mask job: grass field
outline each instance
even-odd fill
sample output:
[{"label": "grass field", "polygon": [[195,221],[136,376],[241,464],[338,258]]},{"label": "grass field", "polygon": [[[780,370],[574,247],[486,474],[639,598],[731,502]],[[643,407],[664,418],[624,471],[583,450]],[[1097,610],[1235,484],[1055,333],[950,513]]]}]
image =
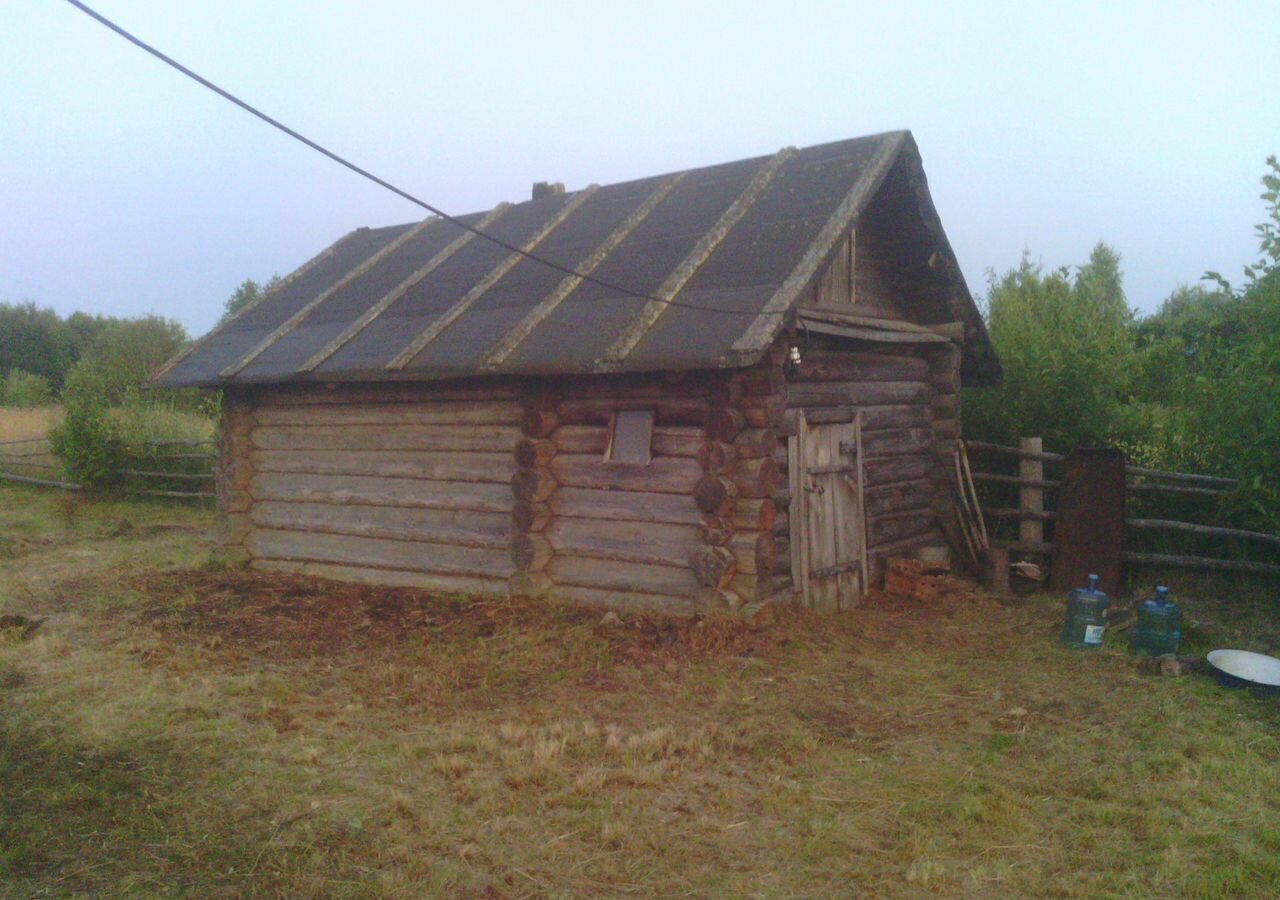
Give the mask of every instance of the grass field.
[{"label": "grass field", "polygon": [[[1055,646],[1062,606],[1049,598],[911,604],[892,600],[833,619],[788,610],[753,620],[672,621],[633,614],[610,626],[595,612],[256,576],[210,564],[212,513],[154,505],[82,502],[16,488],[0,488],[0,614],[50,617],[28,634],[16,626],[0,642],[0,895],[402,896],[495,897],[684,896],[1273,897],[1280,893],[1280,702],[1224,691],[1206,679],[1143,676],[1119,646],[1085,654]],[[1180,596],[1196,625],[1188,630],[1193,649],[1227,641],[1275,651],[1274,592],[1218,582]]]}]

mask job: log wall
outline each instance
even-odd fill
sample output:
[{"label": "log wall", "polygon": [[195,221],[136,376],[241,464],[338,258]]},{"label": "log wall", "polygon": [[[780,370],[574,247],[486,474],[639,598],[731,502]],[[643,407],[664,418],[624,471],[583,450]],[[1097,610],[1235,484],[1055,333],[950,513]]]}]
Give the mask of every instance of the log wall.
[{"label": "log wall", "polygon": [[859,411],[863,414],[864,494],[870,584],[880,581],[889,557],[910,554],[923,547],[946,544],[938,520],[940,504],[950,499],[942,461],[945,446],[952,446],[958,430],[958,352],[950,345],[913,346],[812,339],[800,342],[801,363],[787,367],[783,432],[794,436],[801,413],[812,423],[850,422]]},{"label": "log wall", "polygon": [[[549,596],[571,602],[627,607],[642,606],[689,611],[700,608],[706,600],[694,571],[694,555],[702,543],[701,518],[693,495],[703,470],[699,461],[705,445],[703,428],[710,404],[711,379],[693,374],[682,377],[606,377],[590,379],[546,379],[530,387],[523,400],[521,435],[510,456],[513,528],[511,593],[518,595]],[[613,414],[624,409],[652,409],[655,414],[650,463],[646,465],[605,462]]]},{"label": "log wall", "polygon": [[228,392],[224,406],[223,459],[218,488],[228,510],[227,547],[251,558],[253,566],[355,580],[493,595],[504,595],[515,569],[509,546],[516,530],[512,522],[512,453],[519,441],[524,406],[515,385],[495,382],[470,384],[288,387]]}]

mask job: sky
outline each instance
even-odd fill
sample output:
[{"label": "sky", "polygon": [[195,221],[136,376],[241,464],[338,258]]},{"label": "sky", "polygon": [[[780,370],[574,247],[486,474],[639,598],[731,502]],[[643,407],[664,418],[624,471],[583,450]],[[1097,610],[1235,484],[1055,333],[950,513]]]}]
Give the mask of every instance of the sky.
[{"label": "sky", "polygon": [[[1048,267],[1082,264],[1099,239],[1120,250],[1130,305],[1149,313],[1175,288],[1214,268],[1235,279],[1257,253],[1253,226],[1264,219],[1260,181],[1268,154],[1280,153],[1280,2],[1269,0],[1058,2],[670,2],[503,2],[235,0],[96,0],[91,6],[207,77],[404,189],[456,214],[527,198],[533,181],[560,181],[575,189],[900,128],[914,132],[942,220],[974,295],[986,293],[987,273],[1016,266],[1024,252]],[[354,227],[414,221],[426,213],[281,135],[123,41],[62,0],[6,0],[0,13],[0,301],[33,301],[60,311],[176,317],[196,336],[210,328],[239,282],[289,272]]]}]

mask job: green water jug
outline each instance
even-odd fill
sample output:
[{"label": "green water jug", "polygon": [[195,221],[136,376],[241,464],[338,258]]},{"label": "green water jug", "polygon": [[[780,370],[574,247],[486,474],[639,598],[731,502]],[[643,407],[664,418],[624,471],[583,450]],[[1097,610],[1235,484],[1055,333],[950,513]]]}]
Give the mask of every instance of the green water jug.
[{"label": "green water jug", "polygon": [[1060,640],[1066,646],[1081,648],[1095,648],[1102,645],[1106,622],[1105,611],[1110,601],[1108,595],[1096,588],[1100,576],[1090,574],[1088,587],[1072,590],[1068,596],[1066,618]]},{"label": "green water jug", "polygon": [[1131,638],[1130,647],[1131,652],[1153,656],[1176,655],[1180,639],[1181,611],[1177,605],[1168,599],[1168,589],[1164,586],[1157,586],[1155,597],[1145,601],[1138,606],[1136,627]]}]

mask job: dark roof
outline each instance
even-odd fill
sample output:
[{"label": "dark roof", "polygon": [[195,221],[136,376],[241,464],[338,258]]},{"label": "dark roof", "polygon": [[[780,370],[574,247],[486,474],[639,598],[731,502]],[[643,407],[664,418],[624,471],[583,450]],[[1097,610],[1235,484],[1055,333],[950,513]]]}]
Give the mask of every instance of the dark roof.
[{"label": "dark roof", "polygon": [[[757,361],[784,327],[895,162],[919,159],[909,132],[893,132],[623,183],[555,194],[461,218],[495,237],[599,279],[672,302],[647,301],[565,274],[435,218],[420,223],[353,231],[285,279],[275,290],[200,340],[161,371],[158,382],[172,386],[216,386],[232,383],[455,378],[475,375],[679,370],[747,365]],[[985,343],[986,334],[938,224],[939,247],[948,257],[971,337]],[[920,172],[921,208],[937,222]]]}]

